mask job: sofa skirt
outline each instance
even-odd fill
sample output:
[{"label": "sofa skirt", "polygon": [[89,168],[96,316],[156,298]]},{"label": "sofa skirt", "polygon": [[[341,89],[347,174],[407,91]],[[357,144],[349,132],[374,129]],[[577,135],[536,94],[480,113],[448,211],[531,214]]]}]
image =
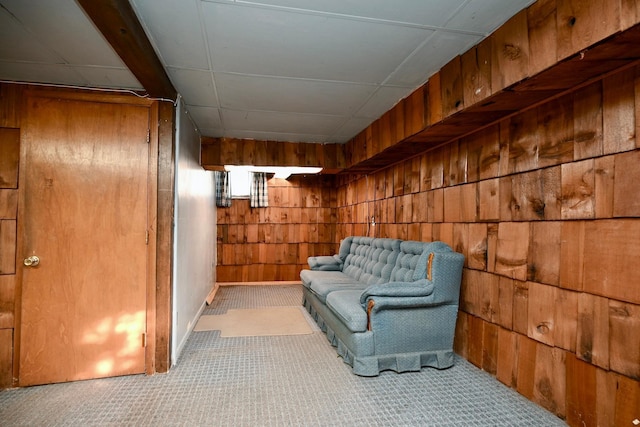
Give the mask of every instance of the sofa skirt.
[{"label": "sofa skirt", "polygon": [[303,299],[302,303],[324,333],[332,346],[336,347],[337,352],[344,362],[352,367],[353,373],[360,376],[377,376],[381,371],[390,370],[400,373],[405,372],[420,371],[422,367],[431,367],[439,369],[445,369],[454,365],[454,354],[452,350],[420,352],[385,354],[375,354],[375,332],[371,331],[361,332],[352,332],[334,315],[332,311],[311,292],[307,288],[303,288]]}]

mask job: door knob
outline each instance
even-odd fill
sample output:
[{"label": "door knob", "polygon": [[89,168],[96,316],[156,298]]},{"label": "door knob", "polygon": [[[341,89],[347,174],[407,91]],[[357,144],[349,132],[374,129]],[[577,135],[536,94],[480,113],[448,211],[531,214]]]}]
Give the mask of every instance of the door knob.
[{"label": "door knob", "polygon": [[30,267],[34,267],[38,265],[40,260],[38,256],[33,255],[26,258],[25,258],[23,262],[25,266]]}]

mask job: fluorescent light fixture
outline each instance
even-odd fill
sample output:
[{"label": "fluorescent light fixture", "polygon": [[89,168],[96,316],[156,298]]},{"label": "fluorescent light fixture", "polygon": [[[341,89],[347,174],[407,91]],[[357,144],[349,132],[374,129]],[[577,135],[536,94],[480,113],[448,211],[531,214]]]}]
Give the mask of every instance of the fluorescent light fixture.
[{"label": "fluorescent light fixture", "polygon": [[230,171],[234,169],[241,169],[250,172],[258,172],[275,173],[274,178],[286,179],[293,174],[318,174],[323,169],[320,167],[280,167],[258,166],[247,166],[225,165],[225,170]]}]

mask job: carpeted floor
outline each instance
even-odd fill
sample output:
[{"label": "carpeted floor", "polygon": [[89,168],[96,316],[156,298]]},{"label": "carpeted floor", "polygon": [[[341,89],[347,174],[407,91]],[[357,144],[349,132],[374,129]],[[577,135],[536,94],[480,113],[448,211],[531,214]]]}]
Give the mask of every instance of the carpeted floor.
[{"label": "carpeted floor", "polygon": [[[454,367],[446,370],[424,369],[418,373],[399,374],[384,371],[379,377],[365,378],[353,375],[320,331],[309,335],[220,338],[218,331],[192,333],[178,364],[168,374],[149,377],[132,376],[0,391],[0,425],[15,426],[180,426],[536,426],[561,426],[565,423],[459,357]],[[301,303],[300,286],[255,286],[223,287],[205,314],[221,314],[232,308],[251,308],[269,306],[288,306]]]},{"label": "carpeted floor", "polygon": [[304,314],[304,307],[298,306],[288,306],[284,307],[268,307],[244,309],[229,309],[225,314],[209,315],[202,315],[193,330],[197,332],[219,330],[221,337],[260,336],[294,335],[311,334],[313,331]]}]

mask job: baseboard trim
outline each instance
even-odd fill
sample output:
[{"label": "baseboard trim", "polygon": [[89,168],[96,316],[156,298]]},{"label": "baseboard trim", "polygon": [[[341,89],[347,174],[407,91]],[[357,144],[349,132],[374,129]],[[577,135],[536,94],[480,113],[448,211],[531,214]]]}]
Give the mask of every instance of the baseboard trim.
[{"label": "baseboard trim", "polygon": [[262,281],[258,282],[216,282],[216,286],[273,286],[296,285],[300,285],[303,283],[300,281]]}]

